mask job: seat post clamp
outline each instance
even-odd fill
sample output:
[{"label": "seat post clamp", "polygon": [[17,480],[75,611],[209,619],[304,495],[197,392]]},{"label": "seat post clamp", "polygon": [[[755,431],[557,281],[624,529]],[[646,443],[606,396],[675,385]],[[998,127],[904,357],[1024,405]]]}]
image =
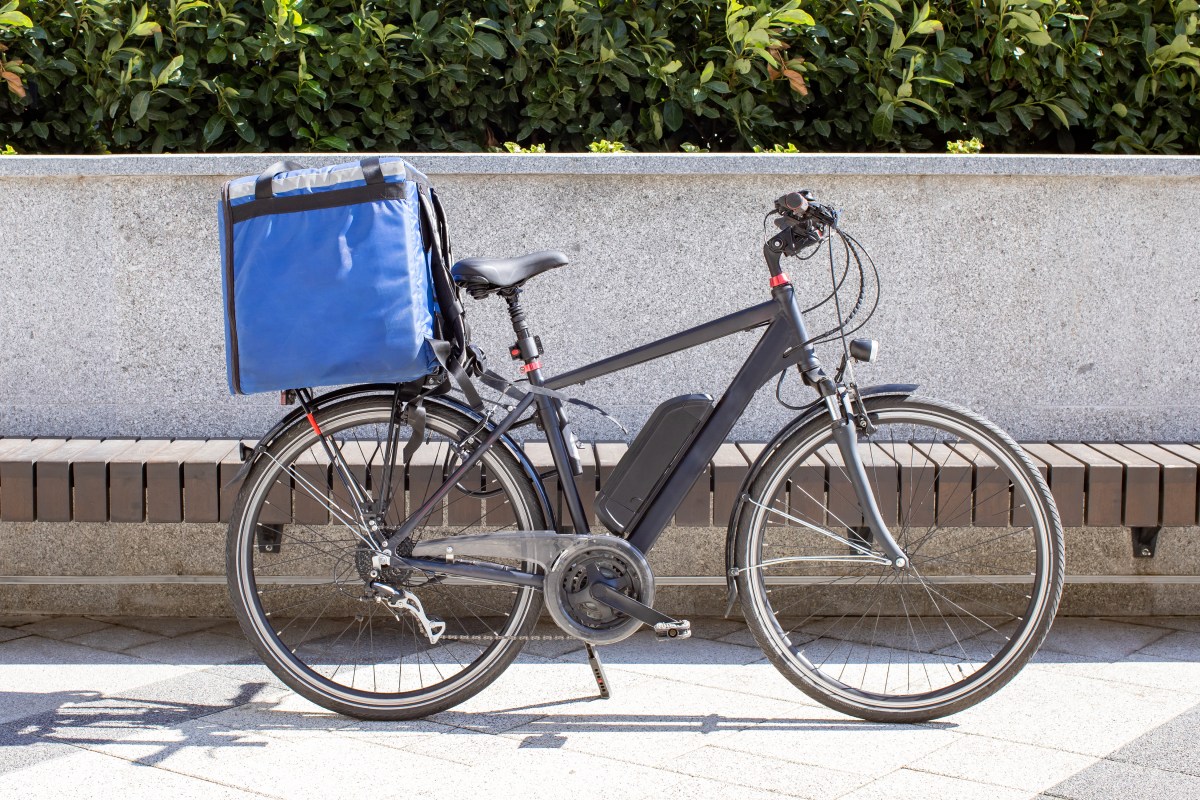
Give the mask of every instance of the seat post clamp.
[{"label": "seat post clamp", "polygon": [[519,366],[519,371],[523,374],[542,368],[539,360],[535,360]]}]

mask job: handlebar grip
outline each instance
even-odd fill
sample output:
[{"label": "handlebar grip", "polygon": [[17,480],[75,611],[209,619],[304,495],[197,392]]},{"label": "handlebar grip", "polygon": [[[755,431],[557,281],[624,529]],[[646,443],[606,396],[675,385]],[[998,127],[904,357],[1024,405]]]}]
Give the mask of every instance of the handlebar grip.
[{"label": "handlebar grip", "polygon": [[807,212],[809,207],[809,202],[803,195],[797,192],[793,192],[786,195],[780,199],[779,203],[790,213],[797,216],[801,216]]}]

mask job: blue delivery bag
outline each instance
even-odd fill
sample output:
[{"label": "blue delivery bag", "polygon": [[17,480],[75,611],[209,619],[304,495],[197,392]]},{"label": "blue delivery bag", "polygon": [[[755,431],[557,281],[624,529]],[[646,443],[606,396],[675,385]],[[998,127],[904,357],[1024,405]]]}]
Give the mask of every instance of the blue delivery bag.
[{"label": "blue delivery bag", "polygon": [[427,179],[400,158],[368,158],[360,162],[307,170],[288,163],[275,164],[261,175],[232,180],[225,186],[220,207],[229,391],[235,394],[369,382],[401,383],[418,380],[437,371],[434,343],[438,308],[431,272],[432,235],[424,207],[430,194]]}]

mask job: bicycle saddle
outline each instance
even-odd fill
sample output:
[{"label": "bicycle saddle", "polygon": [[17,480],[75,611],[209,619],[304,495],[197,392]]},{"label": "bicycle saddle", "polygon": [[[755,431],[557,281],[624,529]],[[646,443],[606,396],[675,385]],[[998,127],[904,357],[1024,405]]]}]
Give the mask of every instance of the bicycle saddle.
[{"label": "bicycle saddle", "polygon": [[475,298],[491,292],[516,286],[539,274],[568,264],[568,257],[559,251],[540,251],[513,258],[498,258],[476,257],[463,259],[452,266],[451,274],[457,284],[466,288]]}]

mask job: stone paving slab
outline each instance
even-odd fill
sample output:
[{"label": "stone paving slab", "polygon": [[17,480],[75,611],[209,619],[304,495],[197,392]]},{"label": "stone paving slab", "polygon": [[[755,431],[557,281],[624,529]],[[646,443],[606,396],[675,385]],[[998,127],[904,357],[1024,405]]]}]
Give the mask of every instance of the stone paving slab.
[{"label": "stone paving slab", "polygon": [[600,701],[582,649],[570,642],[536,642],[487,691],[428,720],[362,723],[319,708],[285,688],[257,661],[230,621],[217,619],[13,617],[0,630],[20,633],[0,640],[0,797],[209,798],[326,798],[381,791],[413,798],[677,798],[964,798],[1154,798],[1200,795],[1200,619],[1182,618],[1060,619],[1047,647],[1008,687],[973,709],[924,725],[882,725],[853,720],[814,703],[779,675],[755,648],[738,620],[697,620],[694,640],[664,644],[643,633],[602,651],[615,696]]}]

